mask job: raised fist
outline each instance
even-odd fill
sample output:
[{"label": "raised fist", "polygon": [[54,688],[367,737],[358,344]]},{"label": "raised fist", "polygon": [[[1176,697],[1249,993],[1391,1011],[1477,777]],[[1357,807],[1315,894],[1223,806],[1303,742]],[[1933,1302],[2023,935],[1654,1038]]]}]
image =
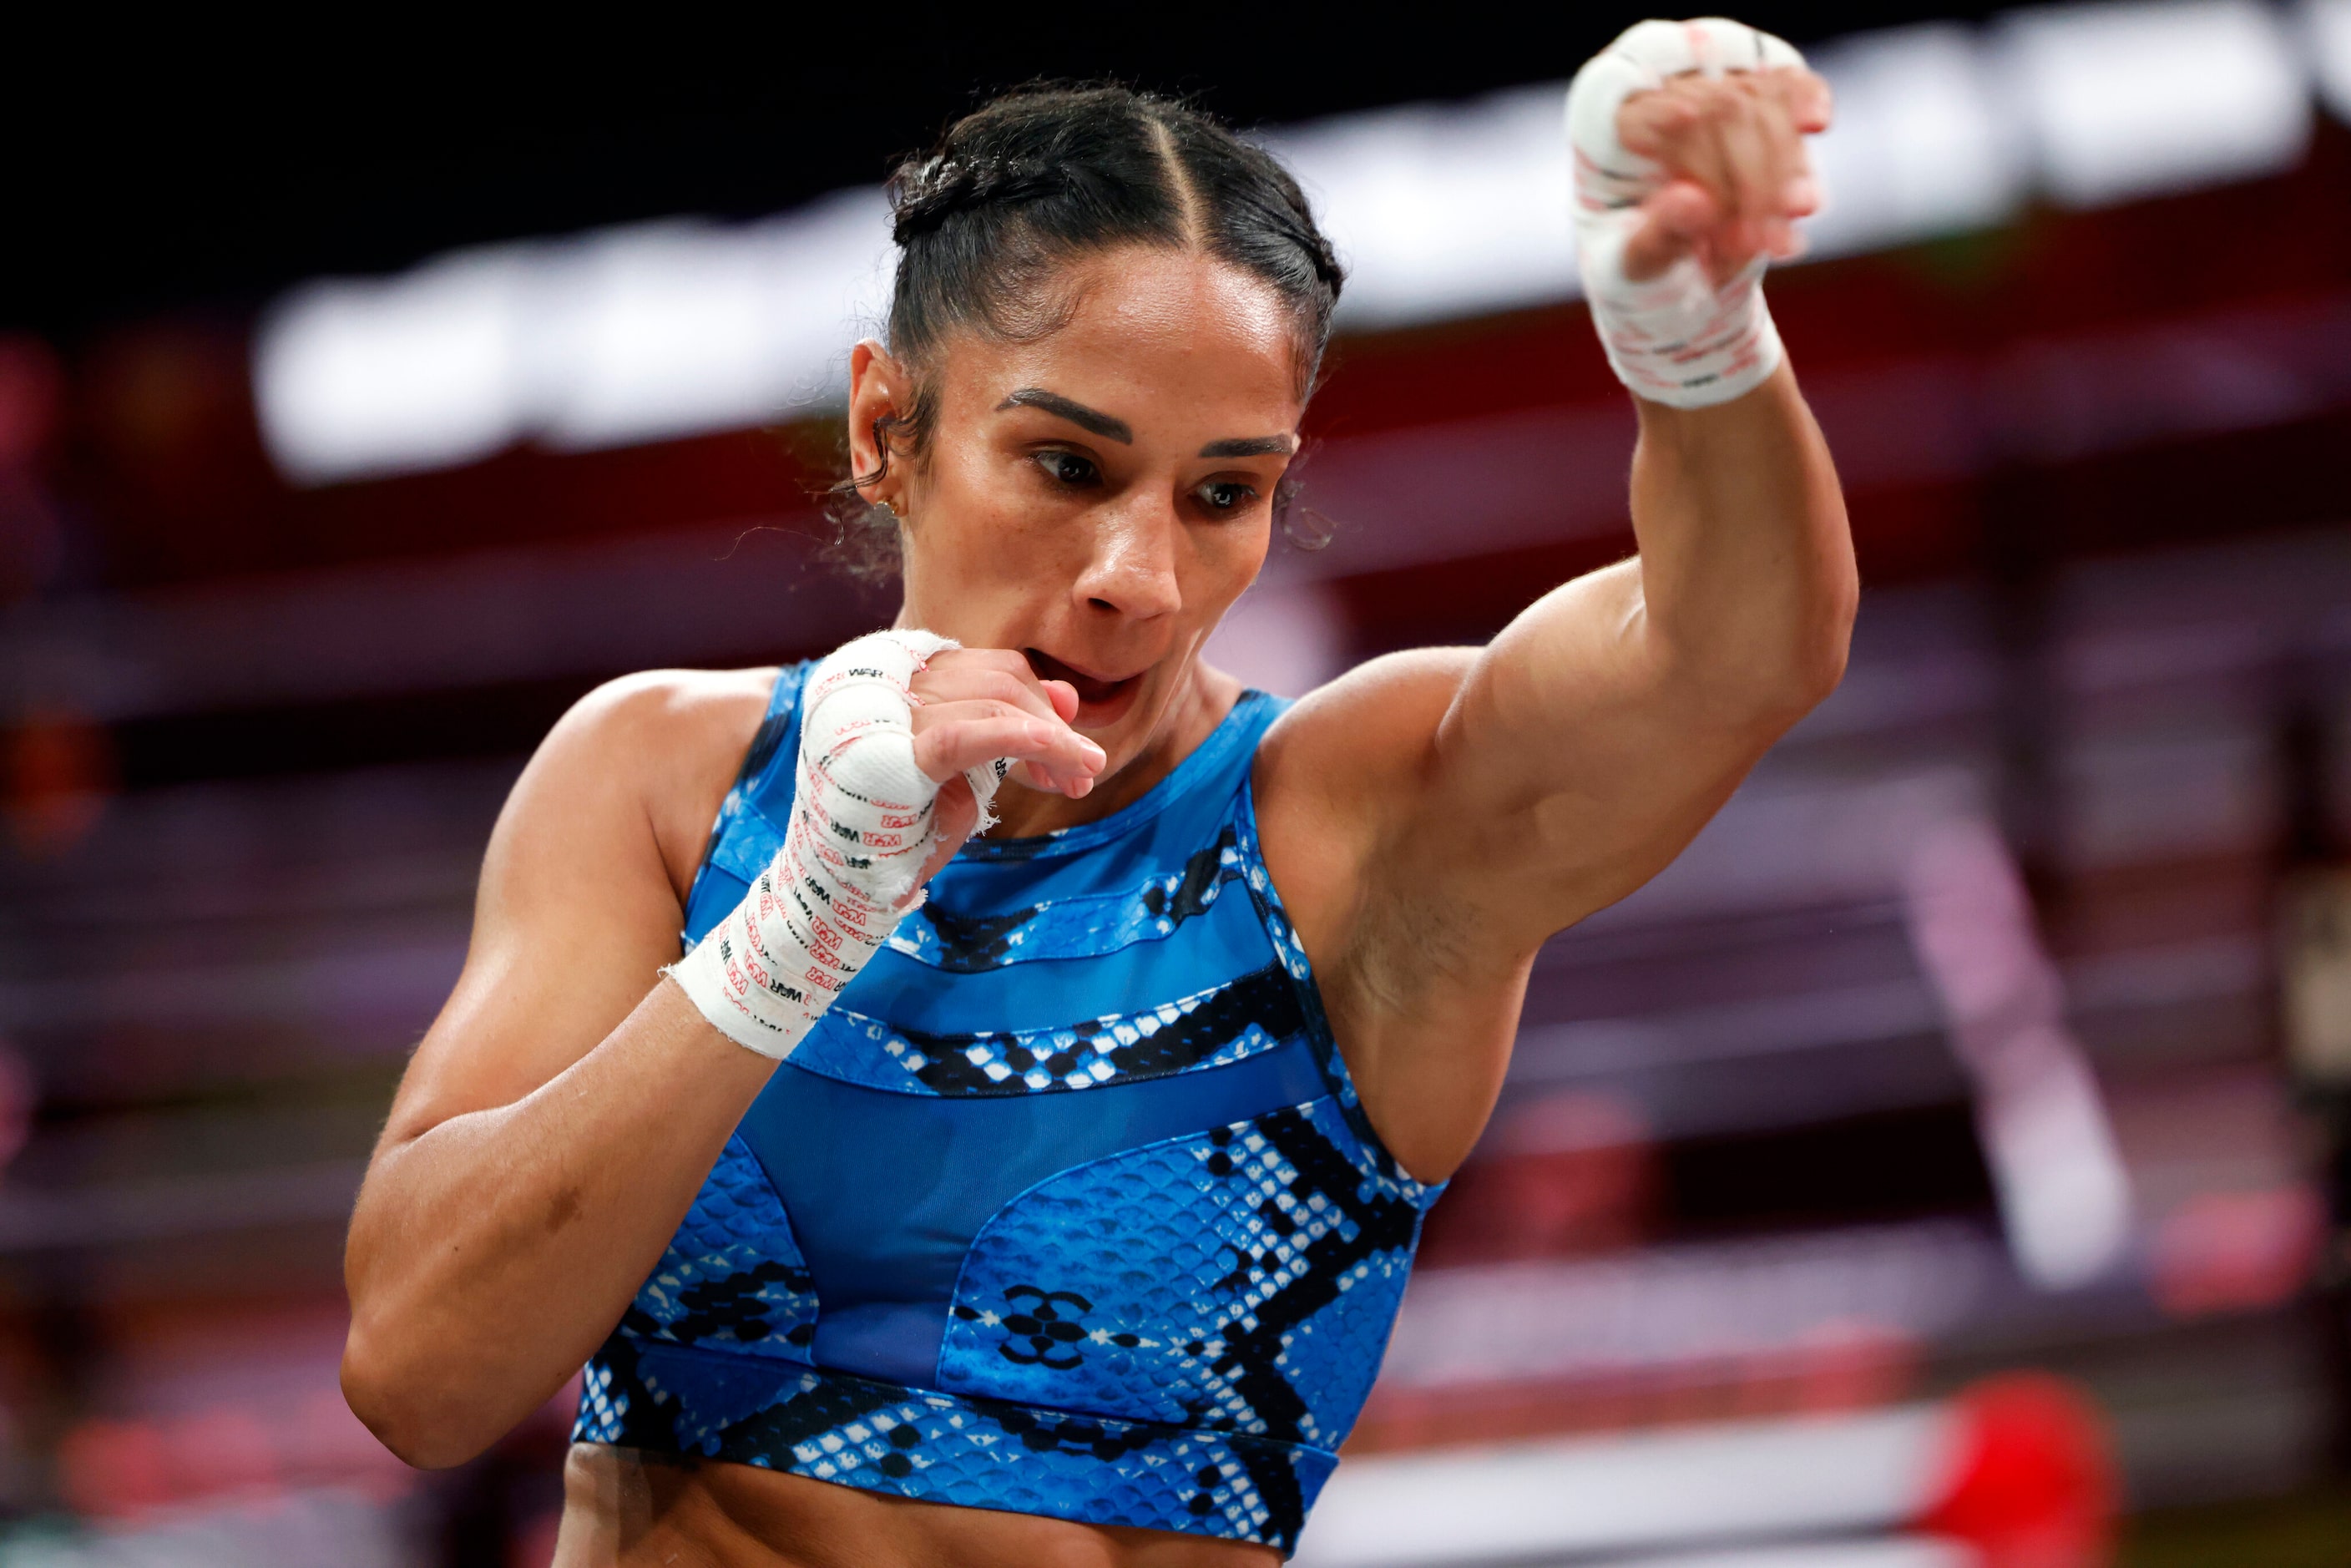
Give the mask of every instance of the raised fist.
[{"label": "raised fist", "polygon": [[1626,97],[1617,113],[1617,137],[1623,148],[1660,166],[1656,188],[1640,204],[1644,221],[1627,240],[1622,265],[1634,281],[1654,277],[1685,256],[1695,256],[1718,284],[1736,274],[1760,256],[1783,261],[1802,253],[1793,220],[1813,214],[1821,203],[1802,137],[1826,130],[1832,114],[1829,87],[1820,77],[1799,65],[1717,74],[1681,74]]},{"label": "raised fist", "polygon": [[1792,221],[1815,210],[1822,196],[1805,156],[1802,137],[1827,127],[1829,89],[1786,42],[1726,18],[1646,22],[1627,30],[1579,71],[1567,97],[1567,126],[1573,158],[1579,266],[1600,333],[1620,378],[1645,398],[1686,407],[1708,406],[1750,391],[1780,363],[1780,346],[1756,287],[1764,267],[1800,250]]}]

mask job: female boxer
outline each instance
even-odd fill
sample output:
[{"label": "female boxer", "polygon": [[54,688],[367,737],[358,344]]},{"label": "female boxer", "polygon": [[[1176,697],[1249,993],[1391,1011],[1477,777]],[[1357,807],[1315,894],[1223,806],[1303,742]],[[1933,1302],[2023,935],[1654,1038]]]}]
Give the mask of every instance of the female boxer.
[{"label": "female boxer", "polygon": [[465,971],[408,1071],[352,1219],[345,1386],[355,1411],[412,1463],[466,1460],[586,1367],[559,1557],[562,1563],[1270,1563],[1290,1551],[1376,1370],[1426,1207],[1479,1134],[1501,1082],[1531,961],[1549,936],[1640,885],[1679,852],[1765,748],[1838,679],[1856,586],[1838,484],[1765,313],[1757,280],[1813,202],[1800,137],[1825,124],[1824,92],[1785,46],[1728,22],[1636,27],[1584,70],[1570,97],[1582,264],[1597,326],[1641,413],[1631,497],[1640,555],[1551,591],[1484,649],[1430,649],[1373,662],[1290,707],[1201,663],[1206,638],[1259,571],[1342,279],[1297,186],[1270,158],[1194,111],[1118,89],[1019,93],[974,113],[893,182],[900,259],[887,341],[855,348],[849,428],[857,491],[896,520],[905,592],[896,624],[805,667],[631,677],[592,695],[555,728],[519,780],[491,841]]}]

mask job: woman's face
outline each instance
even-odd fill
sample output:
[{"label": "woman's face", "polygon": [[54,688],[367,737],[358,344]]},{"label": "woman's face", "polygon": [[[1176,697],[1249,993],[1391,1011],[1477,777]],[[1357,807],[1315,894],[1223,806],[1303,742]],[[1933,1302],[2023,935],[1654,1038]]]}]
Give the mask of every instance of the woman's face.
[{"label": "woman's face", "polygon": [[[1192,685],[1199,646],[1261,567],[1268,548],[1273,492],[1295,452],[1301,409],[1294,320],[1268,286],[1220,262],[1185,252],[1130,246],[1081,260],[1059,282],[1075,303],[1065,326],[1032,342],[1003,342],[968,331],[947,342],[933,368],[937,419],[925,462],[895,461],[871,497],[891,503],[904,523],[905,622],[975,646],[1021,650],[1040,677],[1071,681],[1082,701],[1074,725],[1104,748],[1113,772],[1142,755]],[[858,473],[878,465],[871,434],[876,416],[909,408],[906,372],[874,345],[861,343],[852,361],[852,446]]]}]

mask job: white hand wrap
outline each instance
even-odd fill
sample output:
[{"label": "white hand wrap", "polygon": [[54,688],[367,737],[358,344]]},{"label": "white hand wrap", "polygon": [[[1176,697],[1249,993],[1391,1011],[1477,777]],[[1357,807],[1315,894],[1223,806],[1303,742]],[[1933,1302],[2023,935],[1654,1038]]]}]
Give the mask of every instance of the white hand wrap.
[{"label": "white hand wrap", "polygon": [[1639,205],[1666,183],[1662,164],[1625,150],[1618,137],[1617,114],[1627,96],[1660,88],[1671,77],[1802,66],[1802,56],[1782,40],[1724,17],[1679,22],[1643,21],[1624,33],[1576,73],[1566,99],[1566,120],[1573,166],[1574,213],[1579,266],[1595,326],[1615,373],[1637,396],[1674,406],[1695,409],[1732,401],[1765,381],[1782,361],[1782,345],[1760,289],[1768,259],[1760,256],[1718,290],[1697,256],[1686,256],[1652,279],[1637,283],[1625,277],[1622,253],[1643,220]]},{"label": "white hand wrap", "polygon": [[[935,806],[939,787],[914,765],[911,681],[933,655],[959,644],[923,631],[889,631],[857,639],[836,651],[810,672],[800,699],[801,728],[793,808],[781,849],[743,902],[681,962],[666,970],[714,1026],[741,1046],[779,1060],[786,1058],[921,897],[915,881],[937,842]],[[987,826],[995,790],[1011,764],[1002,760],[967,772]]]}]

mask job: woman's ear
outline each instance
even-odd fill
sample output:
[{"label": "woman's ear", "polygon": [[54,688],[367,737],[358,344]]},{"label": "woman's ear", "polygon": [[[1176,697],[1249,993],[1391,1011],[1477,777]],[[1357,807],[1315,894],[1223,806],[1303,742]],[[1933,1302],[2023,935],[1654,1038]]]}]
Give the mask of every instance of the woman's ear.
[{"label": "woman's ear", "polygon": [[859,486],[866,500],[889,505],[903,482],[901,476],[890,472],[886,434],[893,422],[904,418],[910,406],[912,390],[902,367],[878,341],[869,339],[856,343],[851,357],[852,383],[848,431],[852,474],[862,479],[872,475],[874,482]]}]

